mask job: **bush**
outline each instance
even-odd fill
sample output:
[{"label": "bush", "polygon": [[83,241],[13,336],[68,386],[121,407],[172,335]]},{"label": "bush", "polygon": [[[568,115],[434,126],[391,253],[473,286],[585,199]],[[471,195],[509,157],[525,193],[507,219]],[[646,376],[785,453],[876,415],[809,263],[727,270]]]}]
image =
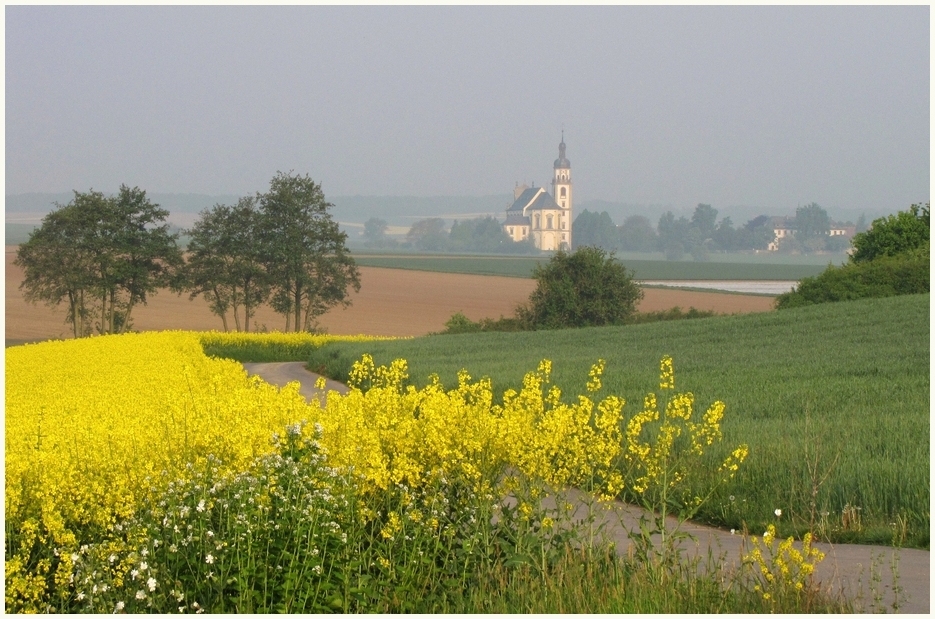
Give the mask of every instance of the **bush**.
[{"label": "bush", "polygon": [[513,317],[501,317],[497,320],[489,318],[483,318],[476,322],[471,321],[468,317],[461,312],[456,312],[445,324],[445,330],[440,334],[453,334],[483,332],[508,332],[528,330],[527,325],[517,318]]},{"label": "bush", "polygon": [[595,326],[624,324],[636,310],[636,305],[643,295],[642,291],[633,280],[633,274],[614,258],[614,254],[595,247],[583,247],[570,254],[563,251],[558,251],[545,266],[537,265],[533,275],[538,283],[536,290],[531,294],[528,305],[517,308],[517,318],[532,328],[557,328]]},{"label": "bush", "polygon": [[680,307],[676,306],[667,310],[661,310],[650,312],[636,312],[627,323],[632,324],[638,324],[663,321],[700,318],[707,318],[715,315],[715,311],[703,310],[699,310],[691,306],[687,311],[683,312]]},{"label": "bush", "polygon": [[928,245],[922,249],[897,256],[885,256],[869,261],[849,264],[838,267],[831,265],[820,275],[802,279],[795,290],[778,296],[776,302],[776,309],[785,309],[820,303],[909,294],[926,293],[930,291],[930,270]]},{"label": "bush", "polygon": [[919,249],[928,244],[930,239],[929,204],[913,204],[908,211],[901,211],[896,214],[875,220],[869,230],[855,235],[853,242],[854,252],[851,257],[851,263],[865,262],[884,256],[894,256]]}]

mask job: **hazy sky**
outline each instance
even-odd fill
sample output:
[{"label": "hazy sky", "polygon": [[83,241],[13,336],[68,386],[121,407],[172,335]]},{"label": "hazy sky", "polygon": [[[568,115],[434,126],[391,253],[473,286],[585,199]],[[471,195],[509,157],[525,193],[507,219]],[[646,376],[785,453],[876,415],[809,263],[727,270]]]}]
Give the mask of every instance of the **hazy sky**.
[{"label": "hazy sky", "polygon": [[509,193],[517,180],[547,185],[563,127],[578,201],[593,199],[684,207],[707,201],[717,208],[746,205],[782,213],[813,200],[825,207],[893,211],[930,198],[930,7],[287,7],[66,7],[6,6],[6,193],[114,190],[122,183],[156,192],[247,194],[265,190],[276,170],[295,170],[321,182],[326,195],[484,195]]}]

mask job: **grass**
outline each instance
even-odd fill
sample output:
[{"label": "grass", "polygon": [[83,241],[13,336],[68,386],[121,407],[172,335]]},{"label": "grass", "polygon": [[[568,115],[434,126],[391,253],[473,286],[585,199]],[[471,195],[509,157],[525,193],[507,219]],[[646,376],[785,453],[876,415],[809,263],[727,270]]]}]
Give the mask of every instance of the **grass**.
[{"label": "grass", "polygon": [[[824,257],[820,264],[782,264],[759,262],[735,262],[726,260],[722,262],[671,262],[663,260],[647,260],[644,254],[634,254],[642,257],[618,256],[628,268],[634,271],[637,279],[648,280],[796,280],[821,273],[833,257]],[[358,265],[364,266],[452,273],[491,275],[530,278],[536,265],[547,261],[547,257],[472,256],[454,255],[377,255],[355,254],[354,258]]]},{"label": "grass", "polygon": [[[768,523],[776,523],[781,536],[813,529],[821,539],[839,542],[882,543],[928,548],[929,542],[929,298],[927,294],[821,305],[776,312],[616,327],[573,330],[433,336],[402,341],[327,345],[313,353],[310,367],[340,379],[352,361],[368,351],[378,363],[407,358],[413,383],[422,387],[434,371],[448,387],[456,385],[456,372],[463,367],[474,377],[491,376],[496,392],[521,386],[523,375],[545,357],[553,360],[553,382],[565,386],[584,385],[590,365],[599,357],[608,360],[603,389],[627,398],[626,416],[636,412],[644,395],[658,386],[655,368],[664,353],[674,356],[678,390],[693,391],[698,410],[719,399],[727,403],[722,448],[708,453],[709,465],[720,461],[732,445],[749,443],[751,455],[731,484],[721,486],[696,519],[729,528],[760,530]],[[702,475],[697,489],[710,486],[711,480]],[[783,509],[778,523],[773,510]]]},{"label": "grass", "polygon": [[[729,585],[736,577],[717,568],[702,567],[700,574],[693,571],[693,566],[686,566],[676,578],[661,586],[640,562],[614,557],[585,557],[583,552],[570,551],[542,573],[529,569],[505,569],[499,566],[481,574],[478,587],[466,592],[466,596],[444,612],[471,613],[533,613],[540,614],[571,613],[765,613],[777,610],[750,588]],[[812,592],[793,599],[786,599],[781,612],[795,613],[814,612],[852,612],[852,606],[840,599]]]}]

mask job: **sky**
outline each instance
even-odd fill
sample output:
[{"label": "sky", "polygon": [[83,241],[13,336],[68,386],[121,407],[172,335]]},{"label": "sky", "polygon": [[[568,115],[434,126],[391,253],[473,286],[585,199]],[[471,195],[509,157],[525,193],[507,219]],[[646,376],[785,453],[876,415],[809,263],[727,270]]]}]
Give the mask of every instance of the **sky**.
[{"label": "sky", "polygon": [[5,11],[5,193],[116,190],[122,183],[154,193],[251,194],[265,190],[277,170],[309,174],[329,196],[478,196],[510,193],[517,182],[548,186],[563,130],[577,202],[597,199],[635,204],[757,206],[771,212],[792,212],[797,206],[816,201],[825,208],[893,212],[930,198],[930,10],[928,6],[642,7],[383,7],[136,7],[6,6]]}]

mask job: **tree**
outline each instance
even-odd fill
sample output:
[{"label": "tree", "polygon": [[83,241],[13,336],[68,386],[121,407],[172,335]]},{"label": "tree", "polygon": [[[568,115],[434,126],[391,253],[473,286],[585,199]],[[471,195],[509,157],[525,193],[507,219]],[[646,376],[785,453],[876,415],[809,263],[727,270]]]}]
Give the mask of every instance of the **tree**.
[{"label": "tree", "polygon": [[91,291],[94,285],[93,276],[93,256],[81,239],[84,233],[81,203],[87,200],[104,200],[103,194],[92,192],[83,195],[75,191],[75,199],[66,206],[60,205],[43,219],[41,226],[31,233],[28,240],[18,248],[14,264],[24,269],[24,279],[19,288],[24,291],[25,300],[32,303],[42,302],[51,307],[59,306],[66,298],[69,303],[65,321],[72,324],[74,338],[83,337],[91,333],[90,315]]},{"label": "tree", "polygon": [[444,220],[439,218],[430,218],[417,221],[413,224],[407,234],[407,242],[417,249],[424,251],[442,251],[447,247],[448,239],[444,229]]},{"label": "tree", "polygon": [[814,202],[797,208],[795,218],[795,242],[805,253],[824,250],[830,230],[830,220],[826,211]]},{"label": "tree", "polygon": [[574,248],[589,246],[600,247],[610,252],[619,246],[619,233],[609,214],[605,211],[600,213],[589,211],[585,209],[575,218],[572,228],[574,232],[573,239]]},{"label": "tree", "polygon": [[286,331],[291,331],[293,323],[296,332],[314,329],[318,317],[336,305],[348,306],[351,302],[348,297],[348,288],[360,289],[359,272],[346,246],[347,235],[340,230],[328,211],[333,205],[326,201],[320,186],[307,177],[278,171],[267,192],[257,196],[260,213],[258,241],[260,258],[270,279],[272,291],[271,304],[274,310],[286,316]]},{"label": "tree", "polygon": [[858,233],[865,232],[868,228],[865,215],[863,213],[859,216],[855,225],[855,231]]},{"label": "tree", "polygon": [[742,227],[736,231],[734,248],[742,250],[749,249],[761,250],[767,249],[770,243],[774,240],[775,236],[770,217],[763,215],[749,221]]},{"label": "tree", "polygon": [[874,220],[869,230],[855,235],[852,242],[854,251],[850,258],[851,263],[870,261],[881,256],[894,256],[920,248],[930,242],[929,203],[911,205],[908,211],[901,211],[896,214]]},{"label": "tree", "polygon": [[620,228],[620,242],[619,246],[622,251],[650,252],[655,249],[657,242],[657,234],[650,221],[647,217],[640,215],[633,215],[626,218]]},{"label": "tree", "polygon": [[659,242],[659,248],[666,253],[667,260],[674,261],[680,260],[690,242],[689,236],[690,224],[689,220],[683,216],[676,220],[672,212],[668,211],[661,216],[657,226]]},{"label": "tree", "polygon": [[388,228],[388,223],[384,220],[372,217],[364,223],[364,238],[366,246],[377,248],[386,246],[388,241],[386,234]]},{"label": "tree", "polygon": [[449,233],[448,245],[451,250],[487,253],[510,252],[515,252],[514,243],[504,230],[500,222],[493,217],[487,216],[467,220],[455,221]]},{"label": "tree", "polygon": [[533,275],[537,282],[537,287],[530,297],[528,305],[518,308],[517,317],[534,328],[560,328],[623,324],[636,311],[636,305],[643,295],[642,291],[633,280],[633,274],[610,254],[599,248],[586,246],[571,253],[559,251],[544,265],[537,265]]},{"label": "tree", "polygon": [[[250,321],[257,307],[267,300],[270,290],[269,279],[261,261],[261,250],[258,242],[261,222],[260,214],[255,207],[255,197],[240,198],[236,206],[218,205],[201,213],[201,217],[190,231],[189,256],[184,272],[185,288],[191,291],[191,299],[203,294],[213,313],[221,317],[224,329],[228,332],[227,311],[232,308],[236,330],[250,331]],[[244,322],[241,326],[239,309],[243,305]]]},{"label": "tree", "polygon": [[139,303],[146,304],[148,295],[171,284],[183,261],[176,243],[177,235],[169,233],[168,225],[163,223],[169,212],[150,201],[143,190],[122,185],[117,195],[108,197],[92,190],[84,194],[75,191],[75,198],[46,217],[40,227],[20,249],[16,262],[27,272],[22,287],[28,300],[57,305],[68,297],[69,308],[66,320],[71,323],[76,337],[89,335],[94,328],[100,333],[123,333],[132,325],[132,311]]},{"label": "tree", "polygon": [[725,251],[731,251],[735,248],[737,232],[734,228],[730,217],[725,217],[719,223],[713,233],[712,238],[718,249]]},{"label": "tree", "polygon": [[698,230],[700,232],[702,239],[710,238],[714,233],[716,226],[717,210],[710,205],[699,203],[696,207],[691,219],[691,227]]}]

